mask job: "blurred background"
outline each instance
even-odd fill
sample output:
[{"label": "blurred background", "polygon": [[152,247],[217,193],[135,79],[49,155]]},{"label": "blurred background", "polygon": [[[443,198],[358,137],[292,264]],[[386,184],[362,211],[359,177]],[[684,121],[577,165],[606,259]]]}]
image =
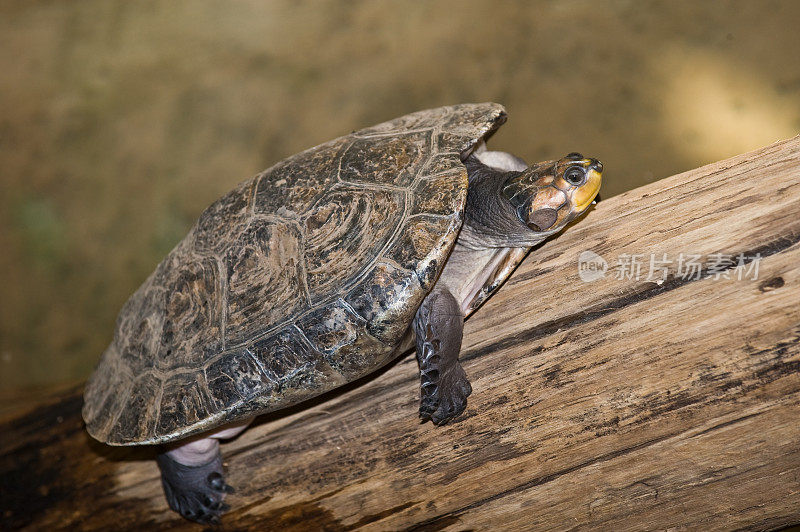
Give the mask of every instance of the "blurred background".
[{"label": "blurred background", "polygon": [[55,387],[84,380],[110,340],[119,307],[186,232],[207,205],[239,182],[291,154],[349,132],[420,109],[462,102],[498,101],[506,106],[510,119],[490,144],[532,162],[580,150],[605,162],[603,197],[792,136],[800,131],[800,2],[786,1],[500,1],[230,1],[0,0],[0,372],[0,404],[7,407]]}]

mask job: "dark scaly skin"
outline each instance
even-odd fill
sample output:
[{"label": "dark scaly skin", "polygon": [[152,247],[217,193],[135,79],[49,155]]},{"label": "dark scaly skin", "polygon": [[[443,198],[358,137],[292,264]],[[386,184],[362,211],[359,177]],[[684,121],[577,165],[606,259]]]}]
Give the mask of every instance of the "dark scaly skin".
[{"label": "dark scaly skin", "polygon": [[205,464],[194,466],[188,466],[175,461],[166,453],[158,454],[157,461],[162,475],[162,484],[169,506],[184,517],[190,520],[206,524],[219,524],[219,516],[230,508],[223,501],[226,495],[234,492],[233,488],[225,482],[221,455],[217,448],[217,453],[211,461]]},{"label": "dark scaly skin", "polygon": [[431,421],[436,425],[443,425],[463,412],[472,389],[464,370],[458,361],[462,341],[464,317],[458,301],[446,288],[436,287],[425,299],[416,314],[413,326],[415,336],[417,357],[420,369],[421,391],[419,414],[422,421]]}]

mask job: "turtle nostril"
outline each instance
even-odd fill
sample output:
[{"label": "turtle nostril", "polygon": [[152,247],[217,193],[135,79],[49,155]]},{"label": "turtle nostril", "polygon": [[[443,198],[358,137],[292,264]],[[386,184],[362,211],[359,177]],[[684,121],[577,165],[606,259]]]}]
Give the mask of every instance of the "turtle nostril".
[{"label": "turtle nostril", "polygon": [[603,164],[599,161],[593,158],[589,161],[591,161],[591,163],[589,167],[593,169],[598,172],[602,172],[603,170]]}]

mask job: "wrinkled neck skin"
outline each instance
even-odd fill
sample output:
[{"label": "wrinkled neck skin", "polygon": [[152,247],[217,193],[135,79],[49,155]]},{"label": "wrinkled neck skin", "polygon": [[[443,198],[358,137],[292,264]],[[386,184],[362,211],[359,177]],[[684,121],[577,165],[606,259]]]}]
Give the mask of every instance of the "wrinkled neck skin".
[{"label": "wrinkled neck skin", "polygon": [[532,230],[520,220],[514,208],[502,192],[503,187],[509,178],[517,176],[526,171],[506,171],[485,165],[474,156],[470,156],[465,162],[468,172],[469,185],[463,225],[457,243],[467,248],[475,250],[491,248],[530,247],[541,242],[550,236],[553,232],[537,232]]},{"label": "wrinkled neck skin", "polygon": [[502,283],[531,247],[547,238],[551,233],[535,232],[522,223],[510,201],[503,195],[502,189],[508,178],[520,175],[528,167],[523,161],[507,153],[482,151],[479,155],[481,162],[474,155],[467,159],[466,164],[469,174],[469,185],[463,225],[451,254],[442,271],[437,286],[446,288],[459,302],[465,318],[487,295],[485,289],[492,290]]}]

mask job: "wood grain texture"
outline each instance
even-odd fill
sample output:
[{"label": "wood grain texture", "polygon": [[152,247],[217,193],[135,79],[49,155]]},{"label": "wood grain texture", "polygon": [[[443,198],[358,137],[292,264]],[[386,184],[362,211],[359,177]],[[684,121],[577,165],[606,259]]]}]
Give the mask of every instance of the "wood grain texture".
[{"label": "wood grain texture", "polygon": [[[464,416],[439,429],[417,421],[418,381],[415,360],[409,355],[381,373],[307,406],[269,417],[223,448],[231,482],[237,489],[221,529],[433,530],[564,529],[775,529],[800,521],[800,136],[760,150],[676,176],[607,200],[561,237],[534,250],[505,286],[467,322],[462,360],[475,388]],[[110,448],[92,441],[81,426],[79,389],[0,421],[1,528],[198,528],[166,509],[151,448]],[[680,253],[760,256],[758,278],[737,279],[737,270],[728,268],[726,278],[683,279],[672,263],[663,282],[617,278],[616,258],[623,254],[644,254],[646,275],[650,253],[675,259]],[[588,284],[578,279],[577,256],[589,249],[610,261],[604,278]]]}]

